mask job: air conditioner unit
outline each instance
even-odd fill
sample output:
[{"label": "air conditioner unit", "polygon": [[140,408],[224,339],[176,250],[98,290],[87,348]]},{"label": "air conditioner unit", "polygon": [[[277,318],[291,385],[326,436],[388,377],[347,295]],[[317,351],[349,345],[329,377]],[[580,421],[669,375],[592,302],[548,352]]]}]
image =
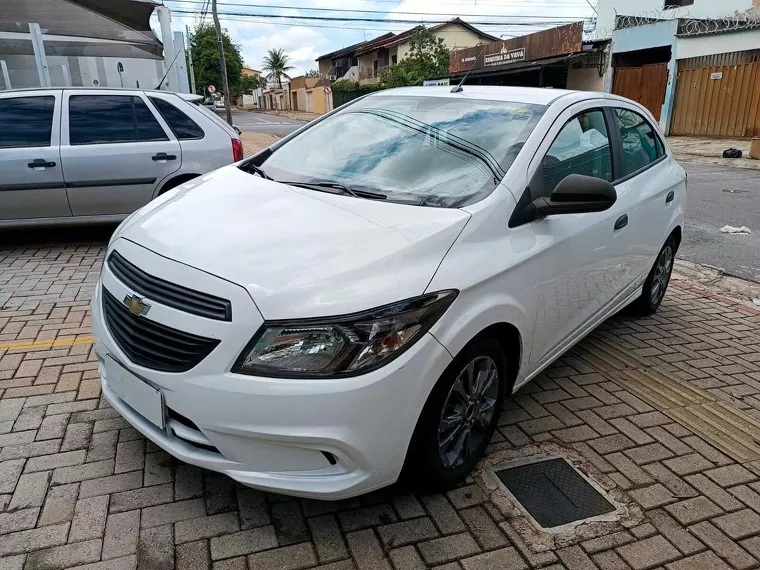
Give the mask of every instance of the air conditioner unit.
[{"label": "air conditioner unit", "polygon": [[331,81],[335,81],[337,80],[337,76],[335,75],[329,75],[328,78]]}]

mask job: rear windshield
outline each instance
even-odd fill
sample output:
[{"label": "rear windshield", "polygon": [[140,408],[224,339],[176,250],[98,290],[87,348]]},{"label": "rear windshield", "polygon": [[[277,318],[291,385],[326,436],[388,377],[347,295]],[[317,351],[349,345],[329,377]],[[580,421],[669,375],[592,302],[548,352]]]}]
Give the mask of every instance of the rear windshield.
[{"label": "rear windshield", "polygon": [[387,195],[387,199],[441,207],[458,207],[478,201],[493,191],[512,163],[545,110],[545,106],[498,101],[422,96],[373,95],[359,100],[311,127],[275,149],[259,166],[275,180],[299,182],[335,182],[357,189],[374,191]]}]

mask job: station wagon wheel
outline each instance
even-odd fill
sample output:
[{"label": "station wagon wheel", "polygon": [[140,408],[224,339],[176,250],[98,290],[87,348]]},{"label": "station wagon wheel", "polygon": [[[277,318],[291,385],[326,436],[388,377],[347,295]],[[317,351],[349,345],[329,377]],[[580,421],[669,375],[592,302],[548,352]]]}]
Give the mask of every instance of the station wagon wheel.
[{"label": "station wagon wheel", "polygon": [[656,312],[663,300],[669,283],[673,267],[677,245],[674,237],[670,236],[660,251],[652,268],[643,286],[641,296],[633,303],[632,308],[635,313],[644,316],[650,315]]},{"label": "station wagon wheel", "polygon": [[481,458],[495,430],[507,388],[507,362],[503,347],[493,338],[478,338],[467,345],[446,369],[431,392],[420,416],[408,451],[404,469],[404,475],[422,485],[428,490],[439,490],[450,489],[463,480]]}]

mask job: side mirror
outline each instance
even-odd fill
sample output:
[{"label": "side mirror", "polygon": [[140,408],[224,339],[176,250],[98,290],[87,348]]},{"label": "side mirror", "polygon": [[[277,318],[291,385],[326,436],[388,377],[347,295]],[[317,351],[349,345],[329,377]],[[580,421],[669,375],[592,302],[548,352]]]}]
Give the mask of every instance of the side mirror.
[{"label": "side mirror", "polygon": [[519,202],[510,220],[509,227],[515,227],[550,215],[599,212],[607,210],[616,202],[617,196],[614,186],[609,182],[599,178],[575,174],[571,174],[561,180],[549,198],[542,197],[531,201],[529,188]]}]

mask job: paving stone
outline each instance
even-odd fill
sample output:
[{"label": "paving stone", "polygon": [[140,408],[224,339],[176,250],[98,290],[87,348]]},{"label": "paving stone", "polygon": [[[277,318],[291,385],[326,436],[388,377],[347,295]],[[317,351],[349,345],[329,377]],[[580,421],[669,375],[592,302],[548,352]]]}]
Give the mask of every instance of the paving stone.
[{"label": "paving stone", "polygon": [[483,508],[478,506],[460,511],[459,514],[478,543],[485,550],[490,550],[508,545],[508,541],[504,535],[488,514]]},{"label": "paving stone", "polygon": [[444,495],[429,495],[422,498],[422,502],[439,530],[443,534],[450,534],[464,531],[466,527]]},{"label": "paving stone", "polygon": [[682,479],[676,475],[660,463],[650,463],[643,466],[644,470],[655,480],[661,483],[666,487],[677,497],[683,498],[696,497],[699,493]]},{"label": "paving stone", "polygon": [[[728,511],[740,509],[743,504],[726,491],[700,473],[686,477],[686,481],[724,510]],[[730,490],[733,494],[735,488]]]},{"label": "paving stone", "polygon": [[465,570],[488,570],[496,568],[501,568],[513,570],[519,570],[529,568],[515,548],[510,547],[485,553],[462,560],[461,563]]},{"label": "paving stone", "polygon": [[54,546],[65,544],[69,526],[68,522],[57,525],[53,525],[21,531],[4,535],[0,541],[0,557],[31,552],[35,550],[43,549]]},{"label": "paving stone", "polygon": [[77,500],[78,488],[79,484],[75,483],[50,488],[47,494],[39,521],[39,526],[44,526],[52,524],[56,524],[72,520]]},{"label": "paving stone", "polygon": [[100,478],[109,475],[113,472],[113,459],[81,465],[56,468],[53,473],[51,483],[55,485]]},{"label": "paving stone", "polygon": [[489,501],[478,485],[472,484],[474,485],[467,485],[448,492],[447,496],[454,508],[458,510],[474,506]]},{"label": "paving stone", "polygon": [[198,540],[198,541],[177,545],[175,550],[176,560],[176,567],[181,570],[208,570],[210,563],[210,556],[208,542],[205,540]]},{"label": "paving stone", "polygon": [[119,435],[117,431],[107,431],[109,432],[94,433],[90,440],[87,455],[87,462],[100,461],[115,458],[116,454],[116,447]]},{"label": "paving stone", "polygon": [[646,510],[671,503],[677,500],[669,490],[665,488],[661,483],[656,484],[636,489],[629,491],[629,495],[635,500]]},{"label": "paving stone", "polygon": [[433,538],[439,535],[431,519],[424,517],[425,518],[414,519],[378,527],[377,530],[383,544],[395,547],[406,545]]},{"label": "paving stone", "polygon": [[116,513],[108,515],[106,525],[102,557],[103,559],[116,558],[136,553],[138,544],[140,525],[140,510],[134,510],[121,513]]},{"label": "paving stone", "polygon": [[345,546],[340,530],[334,516],[329,514],[308,519],[308,523],[318,558],[320,563],[326,563],[342,559],[348,557],[348,553]]},{"label": "paving stone", "polygon": [[390,505],[386,504],[377,505],[353,509],[339,513],[338,518],[342,527],[345,532],[349,532],[383,524],[388,524],[397,520],[396,514]]},{"label": "paving stone", "polygon": [[706,551],[689,557],[676,562],[671,563],[666,566],[667,570],[732,570],[729,566],[714,553],[710,551]]},{"label": "paving stone", "polygon": [[52,470],[57,468],[78,465],[84,463],[85,457],[85,452],[83,451],[73,451],[53,454],[30,458],[27,462],[24,471],[28,473],[39,471],[43,471]]},{"label": "paving stone", "polygon": [[594,555],[591,557],[600,570],[630,570],[630,568],[626,562],[613,550],[609,550]]},{"label": "paving stone", "polygon": [[147,528],[205,516],[205,507],[202,499],[194,499],[192,500],[181,501],[144,508],[142,511],[141,526]]},{"label": "paving stone", "polygon": [[665,507],[668,512],[683,525],[687,526],[722,514],[722,510],[708,499],[702,496],[682,501]]},{"label": "paving stone", "polygon": [[171,525],[158,526],[160,527],[145,528],[141,529],[137,555],[139,570],[170,570],[174,568],[174,548],[172,538],[172,529]]},{"label": "paving stone", "polygon": [[197,467],[183,464],[178,466],[175,473],[175,501],[178,501],[187,499],[200,497],[204,494],[203,490],[202,471]]},{"label": "paving stone", "polygon": [[652,537],[616,548],[616,550],[627,563],[635,570],[643,570],[655,567],[677,559],[681,557],[681,555],[676,548],[672,545],[662,536],[657,535]]},{"label": "paving stone", "polygon": [[557,551],[557,554],[567,568],[571,568],[574,570],[596,570],[595,565],[585,552],[578,546],[571,546],[573,547],[564,548]]},{"label": "paving stone", "polygon": [[390,566],[380,545],[375,535],[371,529],[368,529],[346,534],[346,539],[351,552],[359,570],[390,570]]},{"label": "paving stone", "polygon": [[142,473],[138,471],[136,472],[131,472],[94,479],[84,480],[80,486],[80,498],[85,498],[93,496],[115,493],[138,488],[142,486]]},{"label": "paving stone", "polygon": [[665,460],[664,462],[665,466],[678,475],[682,476],[700,472],[713,467],[714,465],[696,452],[691,454]]},{"label": "paving stone", "polygon": [[115,467],[114,471],[116,474],[143,469],[145,457],[144,452],[144,439],[121,442],[117,444],[115,460]]},{"label": "paving stone", "polygon": [[744,570],[754,566],[758,563],[752,556],[708,521],[705,521],[689,527],[689,531],[708,547],[726,561],[737,570]]},{"label": "paving stone", "polygon": [[389,552],[388,555],[395,570],[425,570],[428,568],[423,561],[413,546],[405,546],[405,547],[394,549]]},{"label": "paving stone", "polygon": [[54,547],[49,549],[36,551],[28,555],[25,566],[27,568],[38,570],[58,570],[99,560],[101,548],[101,539],[88,541]]},{"label": "paving stone", "polygon": [[664,537],[684,554],[688,555],[702,550],[704,547],[691,533],[666,513],[664,510],[657,509],[649,512],[648,516],[656,528]]},{"label": "paving stone", "polygon": [[25,553],[20,555],[11,556],[0,559],[0,570],[22,570],[26,557]]},{"label": "paving stone", "polygon": [[238,487],[237,492],[238,507],[241,525],[242,530],[270,524],[271,522],[265,496],[262,492],[246,487]]},{"label": "paving stone", "polygon": [[50,477],[50,472],[41,472],[39,473],[25,474],[20,477],[16,486],[12,499],[8,508],[13,511],[31,507],[40,507],[44,500],[47,490]]},{"label": "paving stone", "polygon": [[[583,542],[581,545],[586,552],[594,553],[624,545],[634,541],[636,539],[629,533],[624,531],[620,531]],[[566,564],[568,563],[560,553],[560,557]]]},{"label": "paving stone", "polygon": [[426,563],[431,564],[439,564],[477,553],[480,549],[471,536],[467,533],[460,534],[443,537],[418,544],[418,547],[422,556]]},{"label": "paving stone", "polygon": [[30,508],[26,509],[3,513],[0,513],[0,536],[6,534],[19,531],[31,529],[36,525],[40,510],[39,508]]},{"label": "paving stone", "polygon": [[754,481],[757,477],[749,471],[740,465],[734,464],[706,471],[703,473],[723,488],[727,487],[747,483]]},{"label": "paving stone", "polygon": [[84,540],[92,538],[101,537],[106,523],[108,499],[107,495],[77,500],[69,538],[70,541]]},{"label": "paving stone", "polygon": [[239,521],[237,513],[222,513],[215,515],[207,516],[195,519],[186,520],[175,523],[174,539],[176,544],[180,544],[230,533],[235,532],[239,530]]},{"label": "paving stone", "polygon": [[70,422],[66,429],[63,441],[60,449],[62,452],[80,449],[85,449],[88,447],[92,432],[92,424],[86,423],[75,424]]},{"label": "paving stone", "polygon": [[589,445],[598,453],[603,456],[609,453],[618,452],[635,447],[636,444],[623,434],[617,434],[599,438],[588,442]]},{"label": "paving stone", "polygon": [[120,512],[173,502],[173,486],[170,482],[169,484],[159,485],[148,487],[143,487],[131,490],[114,493],[110,496],[109,512]]},{"label": "paving stone", "polygon": [[271,512],[274,527],[275,527],[279,544],[283,546],[308,540],[309,536],[305,521],[297,501],[286,501],[272,505]]},{"label": "paving stone", "polygon": [[393,497],[392,501],[398,515],[402,520],[418,517],[427,515],[426,514],[425,510],[415,496],[407,493],[401,495],[397,495]]},{"label": "paving stone", "polygon": [[247,561],[246,557],[237,557],[219,561],[213,563],[213,570],[248,570]]},{"label": "paving stone", "polygon": [[271,570],[275,568],[279,570],[300,570],[314,566],[317,562],[312,545],[306,541],[302,543],[248,555],[248,565],[250,570]]},{"label": "paving stone", "polygon": [[273,526],[269,525],[212,538],[210,540],[211,560],[217,560],[239,556],[257,552],[263,550],[274,548],[278,546],[276,535]]},{"label": "paving stone", "polygon": [[745,509],[715,518],[712,522],[721,530],[730,537],[735,540],[747,537],[760,532],[760,515],[750,509]]},{"label": "paving stone", "polygon": [[13,460],[0,462],[0,493],[13,493],[21,473],[24,467],[25,459],[17,459]]},{"label": "paving stone", "polygon": [[[158,452],[145,454],[144,479],[145,486],[157,485],[158,484],[173,482],[172,465],[173,461],[170,455],[163,450]],[[213,478],[215,476],[209,475]]]}]

